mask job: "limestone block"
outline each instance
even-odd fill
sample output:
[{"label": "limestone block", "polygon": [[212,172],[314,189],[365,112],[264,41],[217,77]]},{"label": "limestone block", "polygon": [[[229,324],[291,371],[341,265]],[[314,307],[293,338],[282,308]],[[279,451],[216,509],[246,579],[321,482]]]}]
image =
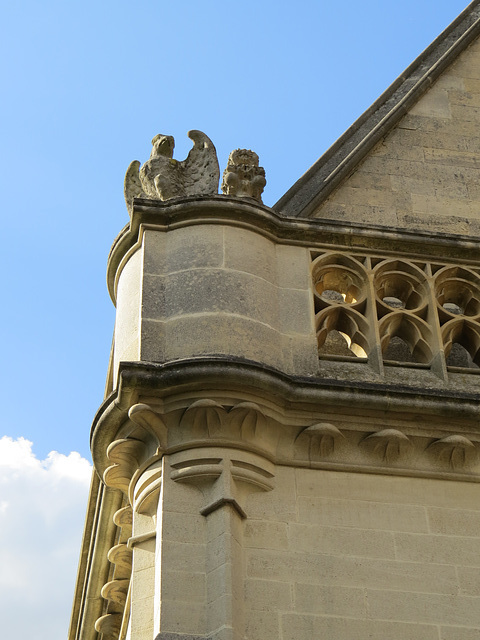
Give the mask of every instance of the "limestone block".
[{"label": "limestone block", "polygon": [[397,533],[395,536],[397,554],[397,558],[403,560],[469,566],[480,566],[480,538],[453,536],[439,536]]},{"label": "limestone block", "polygon": [[205,518],[197,512],[187,513],[182,513],[171,511],[164,511],[164,516],[162,524],[162,540],[170,540],[182,543],[197,543],[201,535],[203,539],[205,524]]},{"label": "limestone block", "polygon": [[175,568],[175,570],[196,573],[201,572],[205,570],[205,548],[203,544],[182,543],[171,541],[164,541],[162,544],[162,558],[165,565],[168,558],[168,566],[163,567],[167,570]]},{"label": "limestone block", "polygon": [[310,290],[311,284],[310,268],[311,260],[310,253],[306,248],[286,245],[276,245],[277,272],[278,276],[277,282],[279,287],[293,289]]},{"label": "limestone block", "polygon": [[440,627],[440,640],[480,640],[480,629],[460,627]]},{"label": "limestone block", "polygon": [[277,467],[277,475],[275,481],[275,490],[271,492],[256,493],[249,496],[246,505],[246,511],[250,519],[255,520],[264,520],[282,522],[295,522],[297,519],[297,509],[295,487],[295,477],[293,468],[285,467]]},{"label": "limestone block", "polygon": [[219,567],[227,564],[231,564],[233,555],[241,552],[240,544],[232,537],[231,537],[229,532],[218,536],[207,545],[206,561],[206,571],[209,573],[213,571]]},{"label": "limestone block", "polygon": [[210,571],[206,575],[206,600],[208,604],[216,601],[224,595],[232,593],[233,581],[229,579],[229,576],[225,569],[224,565],[220,565]]},{"label": "limestone block", "polygon": [[[224,314],[212,314],[204,316],[186,316],[166,323],[166,333],[154,323],[149,323],[145,352],[142,344],[142,357],[148,360],[157,360],[163,346],[165,350],[165,358],[168,360],[199,355],[224,354],[259,361],[278,368],[282,368],[283,360],[278,332],[266,325],[246,318]],[[156,346],[156,340],[164,342]],[[142,336],[142,342],[146,338]]]},{"label": "limestone block", "polygon": [[[208,626],[209,630],[216,630],[224,626],[226,620],[231,621],[234,616],[239,614],[241,612],[235,610],[236,602],[232,600],[230,594],[225,594],[209,604],[208,613]],[[243,602],[239,604],[242,606]]]},{"label": "limestone block", "polygon": [[245,547],[271,549],[288,549],[287,523],[282,522],[275,522],[255,520],[249,518],[245,524],[245,530],[244,539]]},{"label": "limestone block", "polygon": [[324,617],[311,615],[291,614],[283,614],[281,618],[282,640],[308,640],[312,638],[325,638],[343,640],[396,640],[438,640],[438,628],[434,625],[423,625],[387,622],[382,620],[369,620],[353,618],[333,617]]},{"label": "limestone block", "polygon": [[162,597],[171,600],[179,599],[189,602],[200,603],[204,603],[206,599],[206,578],[205,573],[184,572],[176,570],[165,571],[162,577]]},{"label": "limestone block", "polygon": [[416,193],[433,196],[435,193],[435,189],[432,183],[422,179],[403,176],[397,175],[399,176],[391,176],[391,187],[394,192],[407,193]]},{"label": "limestone block", "polygon": [[462,121],[462,123],[478,123],[480,119],[480,110],[478,106],[472,106],[464,104],[452,104],[451,109],[453,117],[457,119]]},{"label": "limestone block", "polygon": [[155,584],[155,567],[153,566],[135,572],[134,585],[134,589],[132,595],[135,601],[150,598],[154,594]]},{"label": "limestone block", "polygon": [[[379,476],[375,475],[345,472],[302,469],[295,469],[296,483],[296,490],[299,496],[320,497],[327,497],[331,499],[364,500],[370,500],[379,503],[387,503],[413,505],[424,505],[441,508],[461,509],[473,511],[479,507],[480,487],[477,483],[460,483],[449,481],[418,478],[382,476],[380,481]],[[427,525],[421,530],[426,533],[430,530]]]},{"label": "limestone block", "polygon": [[154,566],[155,542],[155,537],[145,542],[142,542],[141,545],[136,545],[135,550],[133,557],[133,571],[140,571]]},{"label": "limestone block", "polygon": [[248,577],[285,582],[292,581],[308,584],[317,584],[383,589],[424,593],[451,594],[458,593],[458,584],[455,567],[447,565],[396,561],[371,558],[359,558],[351,556],[335,556],[323,554],[312,554],[254,549],[250,549],[246,551]]},{"label": "limestone block", "polygon": [[398,222],[400,226],[413,226],[418,229],[423,230],[431,230],[436,226],[441,226],[443,232],[447,233],[467,235],[469,234],[472,221],[466,217],[462,217],[444,214],[445,215],[437,215],[433,213],[427,213],[419,211],[412,214],[398,214]]},{"label": "limestone block", "polygon": [[[456,90],[462,90],[466,89],[466,80],[461,77],[460,75],[455,72],[455,62],[447,73],[443,75],[435,82],[435,86],[437,89]],[[450,96],[450,90],[449,93]]]},{"label": "limestone block", "polygon": [[279,290],[279,316],[280,326],[283,333],[304,334],[311,335],[315,334],[314,320],[313,297],[309,291],[303,290],[286,289],[284,288]]},{"label": "limestone block", "polygon": [[480,626],[480,609],[475,605],[478,601],[471,598],[455,595],[447,595],[435,593],[418,593],[368,590],[366,595],[368,599],[370,615],[374,618],[399,621],[406,621],[442,625],[463,625],[467,619],[470,626]]},{"label": "limestone block", "polygon": [[304,584],[295,584],[295,611],[298,613],[313,613],[317,615],[334,615],[341,616],[346,614],[350,617],[361,618],[366,616],[364,590],[360,588]]},{"label": "limestone block", "polygon": [[377,173],[362,171],[361,168],[353,174],[349,180],[349,186],[352,188],[363,188],[382,191],[391,189],[393,176]]},{"label": "limestone block", "polygon": [[205,635],[206,627],[206,610],[204,604],[183,600],[176,597],[175,598],[162,600],[161,627],[162,632],[166,632],[183,634],[191,634],[197,637]]},{"label": "limestone block", "polygon": [[140,640],[150,640],[153,636],[153,621],[152,614],[154,607],[154,597],[153,596],[139,600],[135,600],[135,606],[132,608],[130,626],[135,635],[134,637]]},{"label": "limestone block", "polygon": [[344,203],[348,205],[365,206],[392,206],[393,202],[392,194],[390,190],[370,189],[363,186],[360,188],[354,188],[345,186],[337,197]]},{"label": "limestone block", "polygon": [[316,336],[313,332],[308,336],[295,335],[293,336],[283,336],[283,350],[285,371],[292,374],[308,376],[318,375],[320,367],[318,355],[318,346]]},{"label": "limestone block", "polygon": [[207,532],[206,539],[208,543],[215,540],[220,536],[224,535],[226,530],[228,530],[230,535],[240,544],[242,544],[243,538],[243,521],[238,517],[232,518],[232,515],[237,512],[229,510],[232,508],[225,509],[219,509],[214,511],[209,514],[206,521],[204,516],[201,516],[207,524]]},{"label": "limestone block", "polygon": [[449,95],[446,89],[439,88],[437,85],[430,90],[410,109],[410,113],[414,115],[422,115],[427,117],[442,118],[450,118],[452,115],[450,109]]},{"label": "limestone block", "polygon": [[250,611],[245,626],[245,637],[251,640],[276,640],[280,637],[279,632],[279,616],[278,612],[264,611]]},{"label": "limestone block", "polygon": [[428,525],[424,508],[419,506],[380,503],[373,501],[333,500],[326,498],[298,498],[299,521],[309,524],[321,524],[327,526],[354,527],[364,529],[371,529],[393,531],[420,532],[428,532]]},{"label": "limestone block", "polygon": [[143,319],[142,324],[140,350],[140,359],[144,361],[163,362],[166,360],[166,341],[167,323],[155,320]]},{"label": "limestone block", "polygon": [[223,263],[223,227],[219,225],[197,225],[173,230],[167,233],[147,229],[144,233],[144,273],[160,275],[196,268],[221,267]]},{"label": "limestone block", "polygon": [[143,279],[143,289],[141,313],[142,313],[142,323],[146,320],[152,320],[161,321],[165,319],[165,308],[166,304],[165,299],[165,276],[161,275],[156,275],[144,274]]},{"label": "limestone block", "polygon": [[420,194],[412,194],[412,207],[413,213],[417,213],[422,212],[436,215],[438,217],[446,216],[448,217],[452,215],[453,210],[456,217],[475,218],[479,218],[480,214],[478,211],[477,205],[469,201],[460,201],[454,198],[438,196],[427,196]]},{"label": "limestone block", "polygon": [[[182,315],[222,312],[246,317],[275,327],[277,311],[276,288],[263,279],[249,274],[221,269],[198,269],[169,275],[165,277],[165,296],[164,317],[169,318]],[[147,297],[149,292],[145,281],[143,300],[145,316],[149,318],[155,317],[149,314]],[[155,296],[155,288],[151,295]]]},{"label": "limestone block", "polygon": [[431,507],[427,509],[430,533],[443,534],[450,536],[473,536],[478,537],[480,534],[480,511],[456,509],[435,508]]},{"label": "limestone block", "polygon": [[[156,275],[163,275],[168,271],[167,264],[167,254],[169,242],[167,242],[167,234],[161,231],[146,229],[143,234],[144,260],[143,268],[144,273]],[[175,238],[173,231],[169,236],[169,240]]]},{"label": "limestone block", "polygon": [[[478,158],[474,152],[461,149],[439,149],[430,147],[424,149],[425,161],[429,163],[442,165],[442,171],[444,165],[454,167],[458,175],[458,167],[475,167],[478,163]],[[468,194],[465,190],[464,194],[465,198]]]},{"label": "limestone block", "polygon": [[291,549],[308,553],[323,553],[335,555],[349,555],[362,557],[395,558],[395,550],[393,533],[388,531],[374,531],[367,529],[332,527],[327,527],[315,525],[308,525],[292,523],[288,528]]},{"label": "limestone block", "polygon": [[247,609],[267,611],[288,611],[293,609],[293,585],[283,582],[251,579],[246,581],[245,586],[245,601]]},{"label": "limestone block", "polygon": [[224,265],[226,269],[231,269],[240,272],[246,272],[264,279],[273,284],[277,283],[275,251],[275,243],[259,234],[251,231],[234,227],[225,227],[224,232]]},{"label": "limestone block", "polygon": [[480,597],[480,570],[476,567],[466,567],[458,566],[457,571],[459,582],[461,595]]},{"label": "limestone block", "polygon": [[144,253],[138,249],[130,258],[126,264],[119,278],[117,289],[117,321],[115,327],[115,373],[121,360],[135,360],[139,358],[140,328],[140,302],[142,286],[141,277],[141,265]]}]

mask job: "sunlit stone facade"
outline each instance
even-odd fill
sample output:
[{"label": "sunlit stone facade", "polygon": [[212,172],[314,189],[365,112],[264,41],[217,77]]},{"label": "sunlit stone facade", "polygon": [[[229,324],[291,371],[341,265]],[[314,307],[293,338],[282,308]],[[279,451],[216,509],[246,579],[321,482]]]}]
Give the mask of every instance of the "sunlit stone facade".
[{"label": "sunlit stone facade", "polygon": [[[473,640],[480,637],[480,198],[477,166],[480,149],[480,7],[475,1],[318,163],[298,181],[272,209],[262,204],[258,191],[264,175],[258,165],[229,165],[224,196],[200,191],[186,197],[145,198],[130,168],[131,220],[115,241],[108,262],[108,286],[118,312],[105,400],[94,420],[91,437],[95,473],[87,518],[69,640],[190,640],[201,638],[224,640],[338,640]],[[165,192],[169,185],[153,172],[149,182]],[[239,150],[238,157],[254,157],[251,151]]]}]

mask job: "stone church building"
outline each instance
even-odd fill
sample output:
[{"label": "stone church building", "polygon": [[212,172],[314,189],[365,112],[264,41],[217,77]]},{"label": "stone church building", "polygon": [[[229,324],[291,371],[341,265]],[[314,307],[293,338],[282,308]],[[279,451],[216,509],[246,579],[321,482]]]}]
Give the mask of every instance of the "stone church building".
[{"label": "stone church building", "polygon": [[255,153],[240,149],[231,153],[218,194],[220,173],[213,143],[199,130],[188,133],[194,144],[186,161],[173,161],[173,137],[156,135],[149,160],[130,164],[124,184],[130,222],[116,238],[108,259],[108,288],[118,311],[105,397],[90,431],[94,471],[68,640],[480,640],[480,0],[475,0],[271,209],[260,201],[266,177]]}]

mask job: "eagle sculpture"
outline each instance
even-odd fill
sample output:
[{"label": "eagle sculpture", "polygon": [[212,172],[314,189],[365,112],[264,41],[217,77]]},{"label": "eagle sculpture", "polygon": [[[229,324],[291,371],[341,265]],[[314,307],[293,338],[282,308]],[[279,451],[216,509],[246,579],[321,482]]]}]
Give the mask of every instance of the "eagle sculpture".
[{"label": "eagle sculpture", "polygon": [[220,173],[215,147],[207,135],[197,130],[190,130],[187,135],[195,143],[184,161],[173,160],[174,137],[160,134],[155,136],[152,141],[153,146],[149,160],[142,167],[138,161],[131,162],[126,173],[124,185],[124,193],[128,211],[131,216],[133,205],[133,198],[138,197],[166,200],[177,197],[197,195],[211,195],[217,193]]}]

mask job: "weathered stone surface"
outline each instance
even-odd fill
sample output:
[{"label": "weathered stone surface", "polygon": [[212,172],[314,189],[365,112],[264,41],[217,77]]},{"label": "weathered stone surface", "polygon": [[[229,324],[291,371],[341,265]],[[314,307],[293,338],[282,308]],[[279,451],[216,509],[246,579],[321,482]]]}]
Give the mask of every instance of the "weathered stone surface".
[{"label": "weathered stone surface", "polygon": [[249,197],[261,202],[261,195],[266,184],[265,174],[265,170],[259,166],[259,159],[257,154],[251,150],[243,149],[238,149],[231,152],[228,161],[228,163],[223,175],[222,186],[223,194],[240,197]]},{"label": "weathered stone surface", "polygon": [[218,190],[219,170],[215,147],[210,139],[203,132],[192,130],[188,132],[189,138],[194,141],[194,145],[186,160],[180,162],[173,159],[174,137],[159,134],[153,138],[150,159],[140,167],[139,161],[133,161],[128,168],[125,178],[124,190],[127,207],[131,215],[134,197],[144,197],[163,200],[184,196],[216,194]]},{"label": "weathered stone surface", "polygon": [[469,235],[479,235],[474,223],[480,220],[480,193],[478,189],[478,175],[480,143],[478,133],[480,122],[480,84],[478,78],[480,47],[476,41],[449,67],[435,84],[425,93],[396,126],[368,155],[361,164],[316,211],[315,216],[322,219],[341,220]]}]

